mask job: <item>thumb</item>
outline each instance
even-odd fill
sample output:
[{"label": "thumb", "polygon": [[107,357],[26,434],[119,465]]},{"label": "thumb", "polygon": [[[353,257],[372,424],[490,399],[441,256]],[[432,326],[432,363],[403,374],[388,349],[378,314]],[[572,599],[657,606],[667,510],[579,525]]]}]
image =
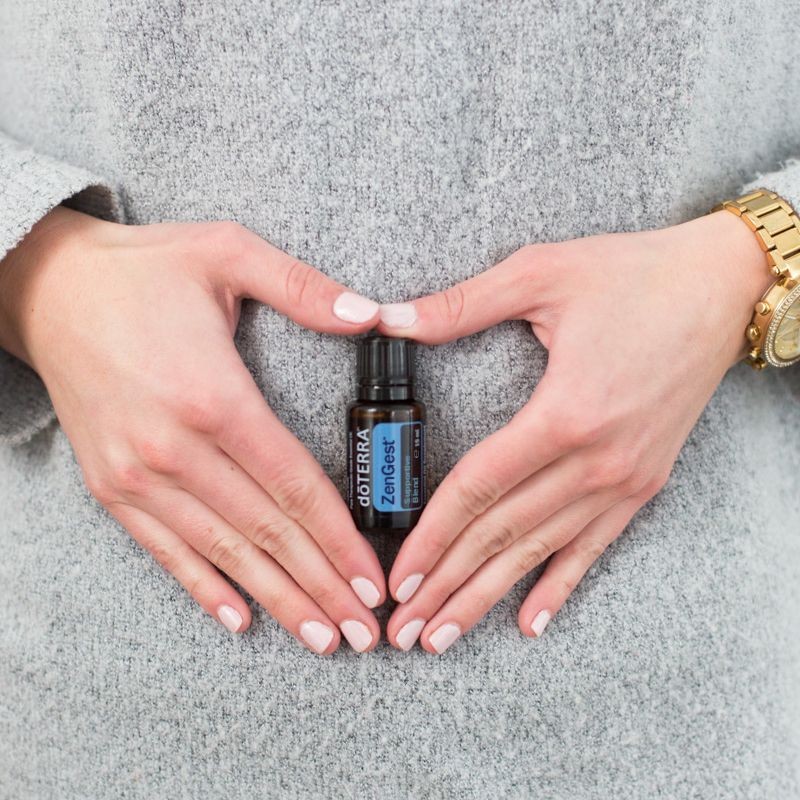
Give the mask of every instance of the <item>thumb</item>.
[{"label": "thumb", "polygon": [[381,305],[379,330],[386,335],[397,335],[411,338],[426,344],[441,344],[483,330],[510,319],[518,319],[531,309],[537,271],[530,257],[531,247],[524,247],[504,260],[482,273],[447,289],[407,303]]},{"label": "thumb", "polygon": [[286,253],[245,228],[237,225],[231,235],[238,240],[233,249],[233,254],[224,278],[237,297],[254,299],[275,309],[299,324],[314,331],[338,334],[351,334],[363,332],[375,326],[378,320],[379,304],[348,289],[308,264]]}]

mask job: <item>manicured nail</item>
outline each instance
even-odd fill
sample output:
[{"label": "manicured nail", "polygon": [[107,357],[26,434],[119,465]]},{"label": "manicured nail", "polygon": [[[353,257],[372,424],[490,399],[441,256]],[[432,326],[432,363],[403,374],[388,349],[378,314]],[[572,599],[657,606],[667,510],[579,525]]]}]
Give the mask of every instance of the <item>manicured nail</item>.
[{"label": "manicured nail", "polygon": [[414,573],[402,581],[395,594],[397,600],[401,603],[405,603],[411,598],[418,588],[424,577],[422,573]]},{"label": "manicured nail", "polygon": [[372,635],[368,627],[362,622],[355,620],[346,620],[341,623],[340,627],[343,633],[350,644],[356,652],[362,652],[368,648],[372,642]]},{"label": "manicured nail", "polygon": [[535,617],[531,626],[533,633],[538,637],[542,634],[551,618],[550,612],[546,610],[541,610]]},{"label": "manicured nail", "polygon": [[217,614],[220,622],[230,631],[236,633],[240,628],[243,621],[242,617],[233,607],[226,605],[221,605],[218,609]]},{"label": "manicured nail", "polygon": [[425,624],[425,620],[421,619],[413,619],[402,627],[398,632],[396,636],[397,643],[403,651],[407,651],[411,649],[417,640]]},{"label": "manicured nail", "polygon": [[438,628],[429,638],[431,644],[439,655],[444,653],[456,640],[461,634],[461,629],[456,623],[446,623]]},{"label": "manicured nail", "polygon": [[380,592],[374,583],[368,579],[363,577],[356,577],[349,581],[354,591],[362,602],[369,608],[373,608],[378,605],[380,598]]},{"label": "manicured nail", "polygon": [[415,307],[412,303],[399,303],[397,304],[385,304],[380,306],[380,318],[381,322],[388,326],[393,327],[404,328],[412,326],[417,320],[417,313]]},{"label": "manicured nail", "polygon": [[334,636],[333,630],[323,623],[316,621],[305,621],[300,627],[300,633],[305,642],[314,650],[320,654],[324,653]]},{"label": "manicured nail", "polygon": [[347,322],[354,323],[362,323],[372,318],[381,306],[373,301],[367,298],[351,292],[344,292],[337,297],[333,307],[333,312],[339,318]]}]

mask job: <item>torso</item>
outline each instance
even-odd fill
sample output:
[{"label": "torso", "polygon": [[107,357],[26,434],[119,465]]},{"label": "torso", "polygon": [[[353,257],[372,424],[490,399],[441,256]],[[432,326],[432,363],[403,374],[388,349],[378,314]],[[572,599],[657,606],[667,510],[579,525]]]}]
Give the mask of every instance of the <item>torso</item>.
[{"label": "torso", "polygon": [[[800,514],[796,376],[753,374],[738,367],[726,379],[684,448],[668,487],[648,505],[590,574],[539,642],[521,637],[514,616],[532,575],[443,659],[381,647],[367,658],[345,651],[326,661],[305,652],[264,614],[241,640],[229,637],[88,497],[64,434],[54,426],[22,448],[0,450],[0,538],[6,555],[0,568],[2,724],[0,794],[10,797],[382,797],[730,797],[789,798],[799,793],[796,765],[800,744]],[[774,169],[798,142],[797,2],[766,12],[741,2],[598,3],[364,3],[356,13],[328,3],[285,3],[276,8],[230,0],[210,4],[18,2],[0,10],[0,129],[58,157],[87,167],[121,185],[130,222],[232,218],[365,295],[388,302],[443,288],[491,265],[525,243],[665,225],[696,215],[761,170]],[[467,448],[500,425],[522,404],[543,372],[546,354],[523,325],[510,324],[421,354],[419,395],[429,407],[429,480],[434,486]],[[353,344],[304,331],[268,309],[250,306],[243,316],[237,344],[269,402],[344,489],[344,409],[352,393]],[[375,540],[387,565],[395,545]]]}]

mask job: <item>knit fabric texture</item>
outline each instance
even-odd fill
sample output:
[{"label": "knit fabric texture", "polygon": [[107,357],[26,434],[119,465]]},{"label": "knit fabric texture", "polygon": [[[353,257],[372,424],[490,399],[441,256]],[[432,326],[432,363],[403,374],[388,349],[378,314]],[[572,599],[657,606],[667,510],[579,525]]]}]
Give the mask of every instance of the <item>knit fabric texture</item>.
[{"label": "knit fabric texture", "polygon": [[[173,798],[540,798],[549,800],[737,798],[784,800],[800,797],[800,437],[797,370],[731,370],[690,436],[663,491],[644,508],[586,577],[539,641],[520,636],[515,613],[538,573],[529,575],[478,626],[440,658],[383,645],[365,657],[343,646],[328,660],[306,651],[256,605],[250,631],[234,637],[208,616],[92,499],[40,381],[26,366],[0,352],[0,799]],[[281,248],[377,301],[397,301],[447,287],[492,265],[526,243],[670,225],[699,215],[754,181],[800,204],[800,68],[796,57],[800,2],[760,5],[733,0],[430,1],[226,0],[200,4],[173,0],[5,0],[0,15],[0,256],[57,202],[127,224],[234,218]],[[429,407],[429,481],[434,487],[466,450],[505,422],[526,401],[545,368],[546,354],[524,324],[509,323],[445,346],[419,349],[419,396]],[[353,396],[354,342],[305,331],[264,306],[246,304],[236,342],[267,401],[344,488],[344,407]],[[388,570],[398,543],[377,536],[372,541]]]}]

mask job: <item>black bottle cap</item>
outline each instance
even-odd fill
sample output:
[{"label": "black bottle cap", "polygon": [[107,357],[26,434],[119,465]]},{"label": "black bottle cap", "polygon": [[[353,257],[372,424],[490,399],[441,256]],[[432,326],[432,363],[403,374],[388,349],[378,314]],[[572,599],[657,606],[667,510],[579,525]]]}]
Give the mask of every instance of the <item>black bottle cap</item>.
[{"label": "black bottle cap", "polygon": [[413,340],[381,336],[376,334],[369,334],[358,341],[357,362],[357,376],[360,387],[405,387],[404,395],[409,396],[414,383],[416,348]]}]

